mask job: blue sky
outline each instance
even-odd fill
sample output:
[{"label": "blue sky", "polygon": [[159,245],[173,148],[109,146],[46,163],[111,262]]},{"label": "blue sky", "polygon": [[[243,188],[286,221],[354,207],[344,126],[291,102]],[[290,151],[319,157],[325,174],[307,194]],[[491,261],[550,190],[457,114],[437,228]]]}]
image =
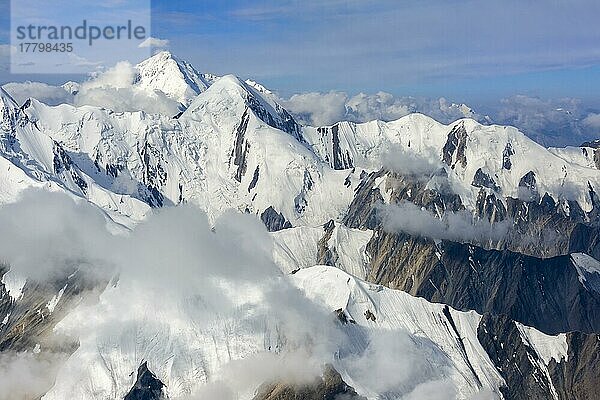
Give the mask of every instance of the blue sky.
[{"label": "blue sky", "polygon": [[[596,103],[600,87],[600,0],[585,0],[419,1],[322,0],[286,1],[176,1],[154,0],[152,8],[153,36],[170,41],[170,51],[193,63],[200,70],[219,74],[228,73],[254,78],[286,95],[298,92],[340,90],[352,93],[385,91],[398,95],[446,97],[459,101],[482,104],[516,94],[525,94],[544,97],[573,97]],[[0,0],[2,5],[0,41],[7,42],[8,18],[8,0]],[[60,76],[39,77],[11,76],[4,73],[1,81],[31,79],[57,82],[67,80]]]},{"label": "blue sky", "polygon": [[199,68],[220,73],[230,72],[253,77],[283,92],[341,90],[352,92],[385,90],[397,94],[443,96],[478,101],[520,93],[549,97],[566,96],[595,100],[600,86],[600,2],[596,0],[546,1],[515,0],[492,1],[303,1],[208,2],[178,1],[153,1],[153,35],[170,40],[173,52],[191,60]]}]

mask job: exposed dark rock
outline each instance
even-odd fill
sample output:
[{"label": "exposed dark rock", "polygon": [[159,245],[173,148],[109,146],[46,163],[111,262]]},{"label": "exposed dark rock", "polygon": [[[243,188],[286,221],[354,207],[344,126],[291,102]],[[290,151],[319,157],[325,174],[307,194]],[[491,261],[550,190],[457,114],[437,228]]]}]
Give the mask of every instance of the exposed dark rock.
[{"label": "exposed dark rock", "polygon": [[475,379],[478,386],[481,387],[482,385],[480,380],[475,369],[471,363],[468,356],[464,342],[464,340],[461,336],[458,330],[455,322],[450,311],[450,308],[446,305],[443,309],[443,313],[446,318],[451,329],[453,334],[455,335],[458,347],[460,349],[461,355],[467,364],[472,374]]},{"label": "exposed dark rock", "polygon": [[[0,324],[0,352],[8,350],[18,352],[31,350],[38,343],[47,348],[52,343],[53,351],[63,351],[67,353],[75,350],[76,343],[65,342],[62,348],[58,349],[52,339],[54,334],[53,329],[58,322],[65,317],[68,312],[85,298],[94,294],[105,286],[106,282],[99,282],[81,272],[68,269],[62,274],[63,278],[56,278],[43,282],[28,280],[22,290],[22,295],[16,300],[11,297],[2,283],[0,283],[0,322],[6,319],[6,323]],[[48,307],[48,302],[62,291],[62,295],[52,311]],[[8,270],[7,266],[0,265],[0,277]]]},{"label": "exposed dark rock", "polygon": [[342,308],[340,308],[334,311],[334,312],[338,320],[344,325],[348,323],[348,318],[346,314]]},{"label": "exposed dark rock", "polygon": [[515,154],[511,144],[507,143],[504,150],[503,151],[503,161],[502,168],[508,170],[512,169],[512,165],[511,156]]},{"label": "exposed dark rock", "polygon": [[163,161],[159,150],[149,143],[145,143],[140,152],[140,158],[142,159],[144,166],[142,182],[143,184],[140,195],[144,201],[153,207],[163,207],[165,199],[160,190],[167,183],[167,173],[163,167]]},{"label": "exposed dark rock", "polygon": [[123,171],[125,167],[121,165],[116,165],[106,164],[105,169],[107,174],[115,178],[119,175],[119,173]]},{"label": "exposed dark rock", "polygon": [[86,182],[80,175],[79,170],[73,162],[71,158],[68,154],[58,142],[53,142],[53,151],[54,155],[53,160],[53,168],[55,173],[58,174],[67,173],[84,194],[87,192],[88,186]]},{"label": "exposed dark rock", "polygon": [[530,171],[522,177],[519,182],[519,189],[520,193],[519,197],[522,199],[527,201],[536,200],[539,198],[535,173],[532,171]]},{"label": "exposed dark rock", "polygon": [[583,142],[580,146],[581,147],[586,147],[593,148],[595,149],[600,148],[600,139],[596,140]]},{"label": "exposed dark rock", "polygon": [[439,242],[402,233],[390,233],[378,228],[366,248],[371,260],[367,280],[405,291],[413,295],[423,297],[430,301],[444,303],[460,310],[475,310],[481,313],[505,314],[513,319],[548,333],[573,331],[600,332],[600,294],[586,289],[582,284],[569,256],[562,256],[546,259],[537,258],[505,250],[487,250],[477,246],[444,241]]},{"label": "exposed dark rock", "polygon": [[566,333],[566,339],[568,348],[567,357],[559,360],[551,359],[547,366],[539,356],[529,342],[523,338],[514,321],[505,316],[494,316],[485,314],[482,319],[478,328],[478,339],[503,378],[506,384],[501,390],[505,400],[520,399],[527,399],[542,400],[555,398],[554,394],[561,400],[590,400],[598,398],[598,382],[600,382],[600,336],[596,334],[585,334],[578,332]]},{"label": "exposed dark rock", "polygon": [[461,164],[463,168],[467,166],[467,161],[465,153],[466,149],[467,134],[463,121],[453,127],[451,131],[448,135],[446,143],[442,150],[442,160],[449,166],[454,169],[457,163]]},{"label": "exposed dark rock", "polygon": [[596,334],[585,334],[578,332],[571,332],[566,335],[567,343],[568,347],[567,358],[558,363],[554,360],[551,361],[548,367],[550,375],[555,387],[560,400],[588,400],[597,399],[599,395],[598,390],[598,385],[600,382],[600,335]]},{"label": "exposed dark rock", "polygon": [[481,344],[505,381],[506,385],[500,388],[502,394],[506,400],[519,399],[545,400],[552,399],[552,383],[542,369],[540,363],[544,363],[529,345],[524,342],[515,323],[506,316],[496,316],[484,315],[478,328],[478,339]]},{"label": "exposed dark rock", "polygon": [[73,164],[72,160],[65,150],[57,142],[53,142],[53,151],[54,155],[53,162],[53,168],[55,173],[59,174],[66,170],[70,170]]},{"label": "exposed dark rock", "polygon": [[594,151],[594,162],[597,169],[600,169],[600,149],[596,148]]},{"label": "exposed dark rock", "polygon": [[267,228],[267,230],[271,232],[280,230],[290,228],[292,227],[291,222],[287,221],[283,214],[279,213],[271,206],[261,214],[261,219]]},{"label": "exposed dark rock", "polygon": [[317,132],[321,134],[323,140],[328,139],[329,135],[331,136],[331,143],[332,149],[331,160],[326,154],[325,161],[333,168],[337,170],[349,169],[354,167],[353,159],[348,151],[342,151],[340,143],[339,130],[339,123],[329,127],[321,127],[317,128]]},{"label": "exposed dark rock", "polygon": [[233,177],[240,183],[241,179],[245,173],[247,168],[247,155],[250,145],[245,139],[245,135],[249,119],[248,109],[246,109],[235,132],[235,140],[232,152],[233,163],[237,168]]},{"label": "exposed dark rock", "polygon": [[330,249],[328,246],[328,242],[332,235],[332,233],[335,228],[335,222],[331,220],[324,225],[324,234],[322,238],[318,241],[317,246],[317,264],[324,265],[335,266],[338,257],[334,250]]},{"label": "exposed dark rock", "polygon": [[165,385],[148,369],[147,362],[145,361],[138,367],[136,382],[128,393],[124,398],[124,400],[164,400],[167,398],[164,393]]},{"label": "exposed dark rock", "polygon": [[294,119],[290,113],[278,104],[275,104],[275,111],[276,115],[272,115],[263,105],[251,92],[254,90],[246,86],[247,92],[247,97],[246,99],[248,106],[256,115],[259,118],[270,126],[281,130],[288,133],[302,143],[306,143],[306,142],[301,133],[302,130],[300,126]]},{"label": "exposed dark rock", "polygon": [[448,211],[458,211],[464,209],[459,196],[448,191],[445,186],[445,170],[442,169],[431,178],[439,184],[441,190],[434,190],[428,184],[429,182],[395,173],[382,170],[364,176],[360,185],[356,188],[355,196],[344,219],[344,224],[350,227],[365,229],[374,229],[382,222],[379,208],[384,202],[379,188],[373,188],[376,179],[385,176],[386,181],[385,186],[390,198],[390,203],[394,204],[408,201],[426,209],[435,214]]},{"label": "exposed dark rock", "polygon": [[383,204],[383,198],[378,188],[373,188],[375,180],[385,174],[385,170],[381,170],[370,174],[361,175],[361,182],[356,190],[355,196],[349,207],[349,209],[344,218],[343,223],[347,226],[353,228],[360,228],[373,229],[380,223],[380,219],[378,215],[378,206]]},{"label": "exposed dark rock", "polygon": [[254,400],[336,400],[367,400],[363,397],[358,395],[353,388],[346,384],[340,375],[331,365],[327,365],[324,370],[322,377],[316,379],[314,383],[303,385],[298,385],[282,383],[277,383],[265,384],[258,390],[258,394],[254,398]]},{"label": "exposed dark rock", "polygon": [[478,195],[475,212],[477,217],[482,220],[486,220],[492,223],[502,221],[507,218],[507,211],[502,201],[497,197],[495,193],[489,193],[485,189],[481,189]]},{"label": "exposed dark rock", "polygon": [[497,192],[500,192],[500,188],[493,178],[490,176],[480,168],[476,171],[471,185],[475,187],[486,188],[491,189]]},{"label": "exposed dark rock", "polygon": [[249,185],[248,189],[248,193],[250,193],[251,190],[255,188],[259,178],[259,166],[257,166],[254,172],[252,180]]},{"label": "exposed dark rock", "polygon": [[376,317],[368,308],[364,313],[366,320],[370,320],[374,322],[376,321]]},{"label": "exposed dark rock", "polygon": [[303,179],[303,186],[299,194],[294,198],[295,210],[298,215],[303,214],[305,210],[308,205],[307,197],[308,193],[312,188],[314,184],[312,177],[309,171],[305,169]]},{"label": "exposed dark rock", "polygon": [[[475,217],[495,223],[505,221],[506,236],[498,241],[476,243],[487,248],[504,249],[544,258],[568,254],[574,252],[583,252],[600,259],[600,225],[595,213],[586,214],[579,206],[577,202],[565,200],[560,203],[556,202],[547,194],[539,198],[529,200],[509,198],[503,200],[495,193],[486,188],[482,188],[479,193],[475,207]],[[343,221],[349,227],[365,229],[375,229],[382,223],[380,206],[384,203],[378,188],[373,188],[376,179],[385,176],[385,186],[392,204],[408,201],[437,215],[464,210],[460,197],[449,190],[444,184],[444,177],[435,175],[430,181],[420,181],[413,178],[381,170],[370,174],[364,174]],[[435,181],[442,184],[436,186],[430,184]],[[524,180],[531,183],[534,178]]]}]

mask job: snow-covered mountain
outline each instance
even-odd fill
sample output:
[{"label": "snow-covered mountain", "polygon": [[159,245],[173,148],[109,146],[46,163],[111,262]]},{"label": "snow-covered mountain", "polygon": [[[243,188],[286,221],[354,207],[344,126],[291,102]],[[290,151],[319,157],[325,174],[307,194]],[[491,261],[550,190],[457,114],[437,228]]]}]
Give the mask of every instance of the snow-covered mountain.
[{"label": "snow-covered mountain", "polygon": [[178,58],[167,51],[163,51],[142,62],[136,66],[137,73],[135,78],[134,85],[147,90],[159,90],[171,98],[181,103],[186,106],[200,93],[207,89],[218,77],[211,74],[203,74],[197,71],[192,65],[185,61]]},{"label": "snow-covered mountain", "polygon": [[[134,85],[143,90],[158,91],[181,104],[182,112],[176,116],[67,105],[49,106],[33,98],[20,106],[0,88],[0,238],[13,237],[15,246],[1,245],[0,351],[43,356],[65,352],[48,384],[38,390],[44,399],[98,399],[149,398],[268,398],[270,384],[281,390],[324,390],[329,370],[339,375],[338,394],[372,399],[421,398],[592,398],[598,378],[598,335],[600,328],[598,191],[600,187],[600,154],[595,147],[545,149],[512,127],[484,126],[469,118],[446,125],[416,113],[391,122],[343,123],[322,127],[301,126],[270,91],[255,81],[205,74],[165,51],[137,65]],[[58,208],[67,216],[55,230],[56,221],[44,217]],[[57,273],[33,273],[60,264]],[[28,246],[60,240],[60,246]],[[78,84],[65,85],[74,93]]]}]

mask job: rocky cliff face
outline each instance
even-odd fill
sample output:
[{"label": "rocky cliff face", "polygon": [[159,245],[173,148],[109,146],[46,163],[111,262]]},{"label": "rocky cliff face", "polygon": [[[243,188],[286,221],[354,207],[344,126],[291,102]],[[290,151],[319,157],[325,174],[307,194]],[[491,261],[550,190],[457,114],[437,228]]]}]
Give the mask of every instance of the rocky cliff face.
[{"label": "rocky cliff face", "polygon": [[600,360],[600,337],[596,334],[585,334],[577,332],[564,333],[559,340],[564,341],[564,353],[551,354],[533,345],[524,328],[505,316],[485,315],[479,326],[478,338],[497,367],[506,383],[501,390],[505,399],[551,399],[568,400],[597,398],[597,383],[600,378],[598,367]]},{"label": "rocky cliff face", "polygon": [[376,230],[367,248],[371,261],[368,280],[403,290],[434,302],[441,302],[463,310],[471,309],[483,313],[505,314],[515,320],[549,333],[555,333],[571,331],[600,332],[600,296],[597,292],[588,290],[581,284],[579,275],[569,255],[542,259],[508,251],[488,250],[473,245],[439,241]]},{"label": "rocky cliff face", "polygon": [[9,267],[4,267],[0,272],[3,276],[3,281],[0,285],[0,351],[8,350],[17,352],[30,351],[72,352],[76,347],[76,343],[66,344],[63,340],[60,347],[56,346],[53,330],[56,324],[64,318],[68,312],[78,305],[83,299],[92,297],[100,291],[104,283],[93,280],[76,271],[67,274],[66,278],[58,277],[52,281],[38,282],[31,280],[12,279],[11,275],[7,273]]},{"label": "rocky cliff face", "polygon": [[166,400],[166,397],[164,393],[164,389],[165,385],[148,369],[147,362],[143,362],[138,369],[136,381],[130,391],[125,395],[124,400]]}]

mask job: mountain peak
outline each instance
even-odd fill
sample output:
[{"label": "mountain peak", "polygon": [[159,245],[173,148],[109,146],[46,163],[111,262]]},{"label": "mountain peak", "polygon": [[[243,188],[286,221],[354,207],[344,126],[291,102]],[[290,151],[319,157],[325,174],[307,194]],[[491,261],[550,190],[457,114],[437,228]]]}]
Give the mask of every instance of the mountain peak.
[{"label": "mountain peak", "polygon": [[[236,76],[229,74],[221,77],[214,82],[208,90],[196,97],[184,114],[185,115],[194,119],[199,110],[206,110],[206,103],[212,103],[220,107],[225,106],[229,107],[234,103],[238,108],[238,112],[242,112],[247,108],[251,109],[257,117],[268,125],[286,132],[294,137],[301,142],[305,142],[301,134],[302,128],[294,119],[290,113],[286,110],[276,101],[272,95],[260,91],[242,80]],[[222,100],[226,97],[231,102],[227,106]]]},{"label": "mountain peak", "polygon": [[136,83],[139,87],[151,90],[159,90],[169,97],[187,106],[200,93],[207,89],[212,82],[211,76],[208,76],[197,71],[190,63],[175,56],[168,51],[162,51],[143,61],[136,66],[138,72],[136,78]]}]

